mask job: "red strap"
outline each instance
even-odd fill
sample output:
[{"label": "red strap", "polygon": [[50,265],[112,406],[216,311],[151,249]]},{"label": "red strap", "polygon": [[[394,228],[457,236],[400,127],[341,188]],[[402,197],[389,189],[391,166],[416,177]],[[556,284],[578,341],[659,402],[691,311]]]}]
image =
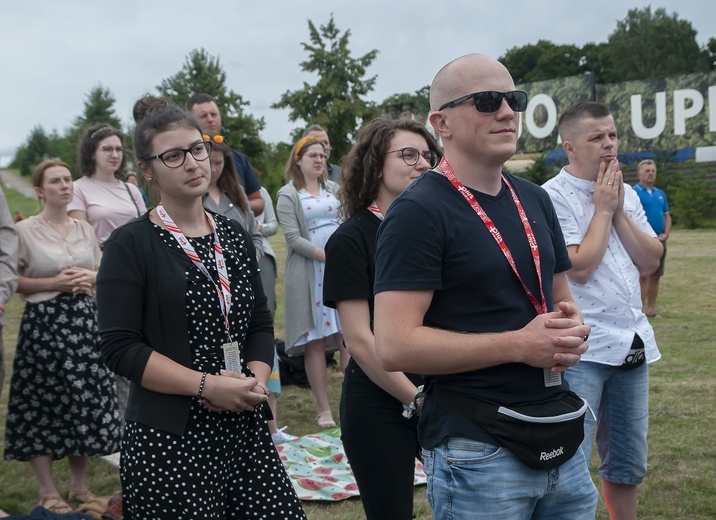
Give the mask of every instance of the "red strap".
[{"label": "red strap", "polygon": [[530,300],[539,314],[547,313],[547,306],[542,283],[540,256],[537,241],[523,207],[516,193],[507,178],[502,174],[502,179],[509,189],[523,225],[530,248],[538,278],[541,298],[541,304],[535,297],[522,280],[511,252],[494,223],[486,213],[469,189],[460,182],[455,175],[453,169],[444,157],[436,170],[445,176],[470,205],[483,222],[494,239],[522,285]]},{"label": "red strap", "polygon": [[219,287],[214,281],[207,269],[200,258],[183,233],[166,211],[160,202],[156,208],[157,214],[165,225],[168,230],[179,244],[186,254],[195,265],[213,285],[219,298],[220,306],[224,318],[226,330],[230,337],[229,328],[230,330],[229,316],[232,298],[230,285],[222,248],[219,241],[215,223],[209,214],[205,212],[206,219],[212,230],[214,239],[213,244],[216,265],[219,278]]}]

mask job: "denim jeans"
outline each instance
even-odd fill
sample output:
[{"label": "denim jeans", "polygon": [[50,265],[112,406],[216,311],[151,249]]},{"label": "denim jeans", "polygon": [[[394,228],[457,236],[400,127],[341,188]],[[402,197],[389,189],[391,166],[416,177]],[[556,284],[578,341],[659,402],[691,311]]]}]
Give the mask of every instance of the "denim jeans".
[{"label": "denim jeans", "polygon": [[599,472],[601,478],[610,482],[632,485],[640,485],[646,474],[648,449],[647,445],[649,381],[647,363],[630,371],[619,370],[612,366],[590,362],[581,362],[567,370],[565,376],[572,390],[588,401],[597,418],[596,424],[590,412],[585,416],[585,436],[582,446],[586,459],[591,460],[591,452],[596,430],[596,442],[601,461]]},{"label": "denim jeans", "polygon": [[594,520],[598,495],[582,452],[578,451],[573,458],[559,467],[549,470],[538,470],[526,466],[508,450],[491,444],[460,437],[449,437],[433,449],[423,449],[424,468],[428,478],[427,498],[434,511],[434,520],[495,519],[506,520],[539,519],[562,520]]}]

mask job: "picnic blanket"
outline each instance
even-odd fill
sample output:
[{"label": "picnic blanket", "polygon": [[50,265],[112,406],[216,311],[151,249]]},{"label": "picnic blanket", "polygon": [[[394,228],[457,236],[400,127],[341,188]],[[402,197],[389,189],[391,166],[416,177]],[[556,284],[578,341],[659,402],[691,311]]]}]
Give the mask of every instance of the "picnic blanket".
[{"label": "picnic blanket", "polygon": [[[306,435],[296,440],[277,445],[277,449],[299,499],[317,501],[338,501],[359,495],[358,487],[345,454],[340,437],[340,428],[336,427],[319,433]],[[426,484],[427,479],[421,462],[416,459],[414,485]]]},{"label": "picnic blanket", "polygon": [[[276,448],[299,499],[315,501],[338,501],[359,495],[358,487],[344,451],[340,437],[341,429],[337,427],[317,433],[306,435],[295,440],[277,445]],[[414,485],[425,485],[427,480],[422,463],[416,459]],[[119,454],[102,457],[114,465],[119,467]]]}]

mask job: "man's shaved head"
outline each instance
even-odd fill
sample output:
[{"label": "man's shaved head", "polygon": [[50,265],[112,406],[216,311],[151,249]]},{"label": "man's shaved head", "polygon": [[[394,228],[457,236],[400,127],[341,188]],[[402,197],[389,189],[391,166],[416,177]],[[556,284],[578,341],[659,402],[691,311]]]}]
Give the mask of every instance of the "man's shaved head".
[{"label": "man's shaved head", "polygon": [[473,88],[484,83],[485,87],[478,87],[484,90],[490,90],[489,82],[496,77],[504,77],[505,73],[509,74],[506,68],[498,61],[488,56],[480,54],[468,54],[450,62],[437,73],[431,85],[430,92],[430,103],[432,112],[438,110],[441,105],[464,95],[474,92]]}]

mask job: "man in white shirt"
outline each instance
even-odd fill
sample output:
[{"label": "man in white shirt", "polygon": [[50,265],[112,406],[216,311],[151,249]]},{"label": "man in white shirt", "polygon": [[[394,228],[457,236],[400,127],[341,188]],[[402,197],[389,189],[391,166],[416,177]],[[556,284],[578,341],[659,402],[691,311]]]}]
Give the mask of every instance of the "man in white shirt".
[{"label": "man in white shirt", "polygon": [[596,426],[598,451],[601,459],[600,474],[604,499],[612,519],[636,519],[637,487],[646,474],[648,415],[648,364],[660,358],[651,326],[642,311],[639,272],[651,273],[657,268],[663,248],[648,222],[638,197],[631,187],[624,184],[617,156],[617,133],[613,117],[606,106],[593,102],[581,102],[567,109],[559,121],[559,132],[570,163],[559,174],[544,185],[554,204],[573,266],[567,273],[574,300],[583,312],[584,321],[593,328],[589,338],[589,349],[582,357],[582,362],[568,370],[567,377],[573,390],[589,402],[597,416],[596,424],[588,415],[585,421],[585,437],[582,447],[589,461]]}]

